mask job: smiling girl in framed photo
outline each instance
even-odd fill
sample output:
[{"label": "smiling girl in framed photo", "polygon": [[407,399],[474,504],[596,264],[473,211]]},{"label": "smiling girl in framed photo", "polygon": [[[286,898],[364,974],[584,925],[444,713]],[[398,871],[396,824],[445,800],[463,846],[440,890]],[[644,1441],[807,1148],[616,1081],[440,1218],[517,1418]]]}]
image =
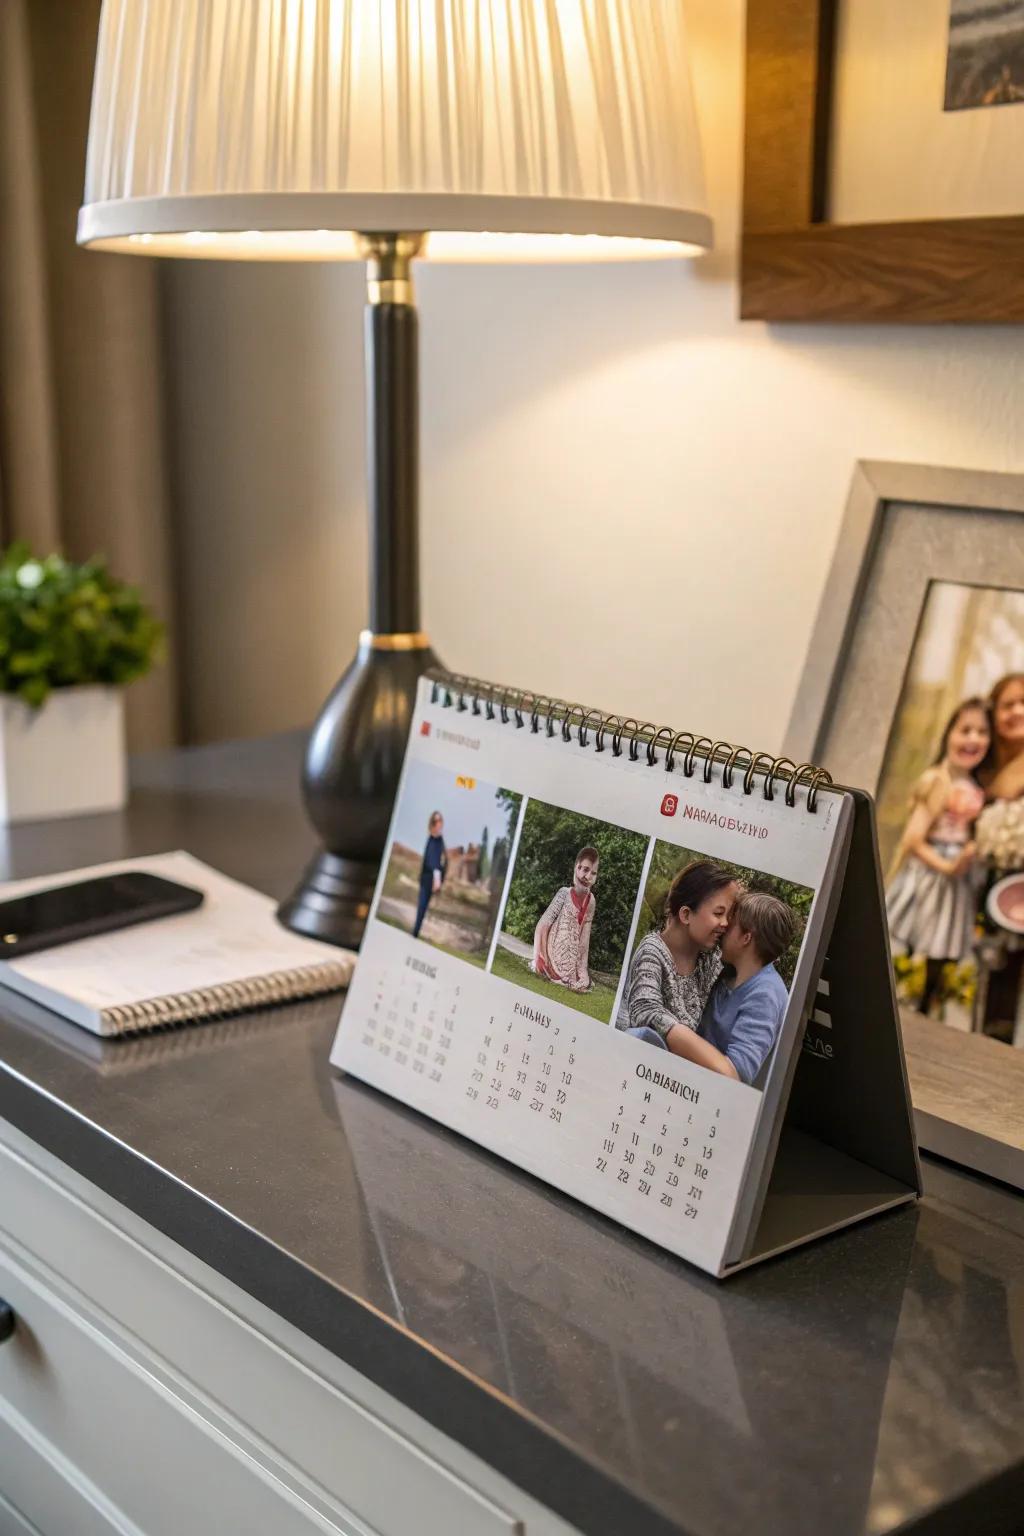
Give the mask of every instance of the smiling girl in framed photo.
[{"label": "smiling girl in framed photo", "polygon": [[925,983],[917,1006],[920,1013],[928,1014],[946,965],[960,963],[971,954],[977,903],[976,852],[972,829],[986,799],[976,774],[989,753],[991,738],[988,709],[984,700],[976,696],[959,703],[946,725],[935,763],[923,773],[914,786],[909,817],[901,839],[886,896],[887,917],[893,946],[909,955],[925,957]]}]

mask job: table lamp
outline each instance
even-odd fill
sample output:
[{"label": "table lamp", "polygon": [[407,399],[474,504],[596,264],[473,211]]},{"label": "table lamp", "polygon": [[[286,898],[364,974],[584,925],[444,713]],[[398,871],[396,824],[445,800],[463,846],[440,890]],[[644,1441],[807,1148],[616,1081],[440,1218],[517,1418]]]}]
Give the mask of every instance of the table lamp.
[{"label": "table lamp", "polygon": [[279,914],[292,928],[339,944],[359,943],[385,842],[419,675],[436,661],[421,625],[418,564],[417,318],[412,261],[621,259],[696,253],[711,243],[680,0],[103,0],[78,243],[95,248],[152,255],[240,259],[361,259],[367,263],[366,365],[370,539],[369,628],[311,732],[303,775],[305,806],[323,845]]}]

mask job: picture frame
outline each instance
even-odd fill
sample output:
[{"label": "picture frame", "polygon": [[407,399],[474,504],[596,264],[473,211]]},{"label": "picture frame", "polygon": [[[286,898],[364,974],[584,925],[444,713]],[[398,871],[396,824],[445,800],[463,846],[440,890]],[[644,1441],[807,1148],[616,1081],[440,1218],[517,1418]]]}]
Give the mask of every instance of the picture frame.
[{"label": "picture frame", "polygon": [[[1024,475],[930,467],[906,463],[863,461],[855,466],[850,493],[782,748],[794,761],[820,761],[838,780],[875,790],[928,582],[1001,581],[1024,588]],[[1024,1052],[979,1034],[968,1034],[934,1024],[904,1008],[902,1023],[917,1131],[922,1148],[1024,1190]],[[919,567],[905,580],[893,580],[907,549],[913,549]]]},{"label": "picture frame", "polygon": [[780,322],[811,321],[905,323],[1024,323],[1024,214],[855,224],[828,223],[828,163],[839,0],[748,0],[740,318]]}]

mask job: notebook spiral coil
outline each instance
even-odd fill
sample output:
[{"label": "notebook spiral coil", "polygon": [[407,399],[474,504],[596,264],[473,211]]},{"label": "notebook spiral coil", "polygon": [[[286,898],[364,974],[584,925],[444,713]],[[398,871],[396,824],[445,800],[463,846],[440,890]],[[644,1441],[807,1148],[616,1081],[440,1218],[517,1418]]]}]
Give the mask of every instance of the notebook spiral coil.
[{"label": "notebook spiral coil", "polygon": [[302,968],[277,971],[264,976],[167,995],[151,1000],[103,1009],[102,1018],[109,1032],[117,1035],[170,1027],[180,1023],[206,1021],[251,1010],[263,1009],[336,990],[348,982],[352,966],[346,959]]},{"label": "notebook spiral coil", "polygon": [[503,688],[481,680],[449,672],[433,671],[426,673],[432,685],[431,701],[460,712],[465,711],[539,734],[542,728],[549,739],[558,734],[567,745],[575,738],[579,746],[620,756],[626,750],[631,761],[646,760],[647,765],[673,772],[678,759],[685,777],[693,777],[699,766],[704,782],[709,784],[720,767],[722,787],[731,790],[738,775],[743,794],[753,794],[759,779],[762,797],[773,802],[777,785],[785,784],[784,801],[789,808],[795,807],[798,788],[806,782],[806,805],[809,812],[816,812],[819,791],[833,782],[827,771],[809,762],[798,765],[790,759],[684,731],[611,714],[516,688]]}]

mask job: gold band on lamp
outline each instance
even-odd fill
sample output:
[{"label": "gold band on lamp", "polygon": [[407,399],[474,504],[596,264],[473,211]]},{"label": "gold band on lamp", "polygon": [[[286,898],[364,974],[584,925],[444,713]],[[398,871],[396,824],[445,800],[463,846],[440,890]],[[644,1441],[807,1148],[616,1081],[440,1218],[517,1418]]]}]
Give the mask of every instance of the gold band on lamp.
[{"label": "gold band on lamp", "polygon": [[415,301],[412,273],[412,261],[424,252],[426,236],[420,233],[398,233],[394,234],[359,234],[357,238],[360,252],[367,261],[367,298],[370,305],[391,303],[413,305]]},{"label": "gold band on lamp", "polygon": [[414,651],[430,648],[430,640],[426,632],[394,633],[383,633],[377,634],[370,630],[364,630],[360,633],[359,644],[361,649],[371,649],[383,651]]}]

